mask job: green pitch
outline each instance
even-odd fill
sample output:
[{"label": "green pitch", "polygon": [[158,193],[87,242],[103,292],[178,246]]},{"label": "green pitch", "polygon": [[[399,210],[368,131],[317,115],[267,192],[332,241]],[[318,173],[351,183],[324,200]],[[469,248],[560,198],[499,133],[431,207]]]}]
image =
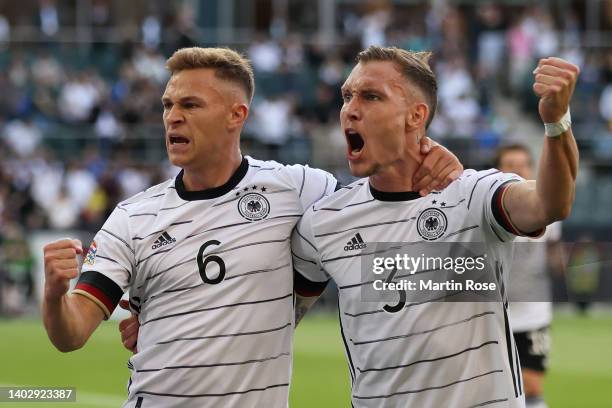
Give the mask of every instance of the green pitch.
[{"label": "green pitch", "polygon": [[[0,384],[30,386],[66,386],[77,387],[77,404],[37,403],[0,403],[0,407],[35,408],[48,407],[117,407],[122,403],[129,371],[125,365],[129,354],[120,347],[117,322],[104,322],[83,350],[66,354],[59,353],[50,345],[41,322],[28,320],[7,321],[0,319]],[[546,385],[546,396],[550,406],[555,408],[572,407],[602,408],[611,406],[609,389],[612,384],[612,315],[599,316],[583,319],[567,315],[557,315],[553,325],[553,352],[551,356],[551,368]],[[342,342],[335,317],[324,315],[307,316],[299,327],[296,335],[294,373],[291,395],[291,408],[322,407],[350,407],[348,400],[349,383]]]}]

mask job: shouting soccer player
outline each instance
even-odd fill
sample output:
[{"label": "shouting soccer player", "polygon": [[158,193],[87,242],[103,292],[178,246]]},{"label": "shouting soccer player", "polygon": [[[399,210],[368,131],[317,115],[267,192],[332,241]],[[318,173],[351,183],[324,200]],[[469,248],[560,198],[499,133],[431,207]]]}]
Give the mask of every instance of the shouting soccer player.
[{"label": "shouting soccer player", "polygon": [[[305,209],[336,188],[336,180],[326,172],[298,165],[288,166],[241,156],[239,141],[255,87],[250,63],[233,50],[190,48],[177,51],[166,63],[172,74],[162,98],[166,145],[170,161],[183,169],[178,176],[119,203],[90,246],[75,290],[69,294],[69,280],[78,276],[77,255],[82,251],[80,242],[68,238],[45,245],[45,284],[43,304],[43,322],[53,344],[64,353],[82,347],[102,320],[110,316],[125,291],[129,289],[131,309],[139,313],[138,352],[127,363],[131,371],[127,407],[287,407],[290,376],[294,313],[293,277],[290,249],[290,234]],[[434,168],[430,178],[420,179],[425,191],[462,168],[455,157],[442,147],[431,148],[426,168]]]},{"label": "shouting soccer player", "polygon": [[[372,285],[362,277],[362,257],[372,255],[378,243],[427,243],[430,249],[436,243],[483,243],[488,260],[500,277],[498,282],[503,288],[503,276],[508,272],[513,238],[519,235],[539,235],[548,224],[568,216],[573,202],[578,162],[578,150],[570,127],[569,104],[578,73],[578,67],[557,58],[542,59],[535,71],[534,91],[540,97],[539,114],[547,128],[537,181],[526,181],[517,176],[493,169],[485,171],[466,170],[461,177],[444,190],[420,198],[411,180],[423,158],[418,149],[418,141],[423,138],[435,112],[437,82],[427,62],[429,54],[409,52],[395,48],[370,47],[358,55],[357,63],[341,89],[344,102],[340,116],[348,147],[347,156],[352,174],[363,178],[322,199],[307,210],[297,226],[292,243],[297,292],[301,297],[317,295],[331,277],[336,282],[339,292],[340,321],[352,380],[352,404],[356,407],[428,407],[525,406],[518,358],[509,325],[505,302],[402,302],[390,304],[366,302],[362,297],[364,285]],[[446,271],[433,269],[416,276],[435,276]]]}]

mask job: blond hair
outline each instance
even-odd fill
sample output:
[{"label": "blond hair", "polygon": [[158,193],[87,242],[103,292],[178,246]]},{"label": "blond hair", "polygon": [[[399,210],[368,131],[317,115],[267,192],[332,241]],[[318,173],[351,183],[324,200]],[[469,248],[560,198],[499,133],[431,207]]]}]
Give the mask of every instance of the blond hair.
[{"label": "blond hair", "polygon": [[249,60],[237,52],[228,48],[213,48],[191,47],[177,50],[166,62],[166,68],[173,74],[183,70],[203,68],[210,68],[215,70],[215,75],[219,78],[233,82],[241,86],[245,92],[250,103],[253,96],[255,87],[253,70]]},{"label": "blond hair", "polygon": [[427,128],[433,119],[437,105],[437,81],[434,73],[429,65],[429,59],[432,55],[431,52],[420,52],[408,51],[395,47],[387,47],[371,46],[357,54],[356,61],[365,63],[369,61],[390,61],[396,64],[403,76],[407,79],[420,90],[422,91],[429,109],[429,115],[427,119],[425,127]]}]

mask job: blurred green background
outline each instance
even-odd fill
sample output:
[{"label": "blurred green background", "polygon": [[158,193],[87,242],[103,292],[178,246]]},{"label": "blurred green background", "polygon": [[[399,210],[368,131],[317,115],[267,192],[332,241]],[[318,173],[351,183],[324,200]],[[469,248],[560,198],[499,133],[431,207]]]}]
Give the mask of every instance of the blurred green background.
[{"label": "blurred green background", "polygon": [[[41,322],[37,320],[0,320],[0,384],[28,386],[69,386],[77,388],[77,403],[0,403],[0,408],[5,406],[28,407],[118,407],[123,402],[128,374],[126,363],[129,353],[120,346],[117,321],[104,322],[84,349],[66,355],[56,351],[49,342]],[[612,344],[612,314],[595,313],[591,316],[582,318],[569,313],[556,313],[552,329],[553,347],[545,390],[546,400],[551,408],[608,408],[612,406],[610,391],[612,384],[612,355],[609,351]],[[315,314],[305,318],[298,328],[295,341],[294,370],[290,401],[291,408],[324,407],[349,407],[349,378],[336,316],[326,314]]]}]

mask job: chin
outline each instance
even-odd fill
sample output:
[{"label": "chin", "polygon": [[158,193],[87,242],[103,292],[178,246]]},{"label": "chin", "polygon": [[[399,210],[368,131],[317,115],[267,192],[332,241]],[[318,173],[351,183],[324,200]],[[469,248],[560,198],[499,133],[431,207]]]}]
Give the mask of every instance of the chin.
[{"label": "chin", "polygon": [[358,163],[349,162],[349,168],[352,175],[359,178],[368,177],[376,173],[376,166],[371,164],[362,163],[358,164]]}]

